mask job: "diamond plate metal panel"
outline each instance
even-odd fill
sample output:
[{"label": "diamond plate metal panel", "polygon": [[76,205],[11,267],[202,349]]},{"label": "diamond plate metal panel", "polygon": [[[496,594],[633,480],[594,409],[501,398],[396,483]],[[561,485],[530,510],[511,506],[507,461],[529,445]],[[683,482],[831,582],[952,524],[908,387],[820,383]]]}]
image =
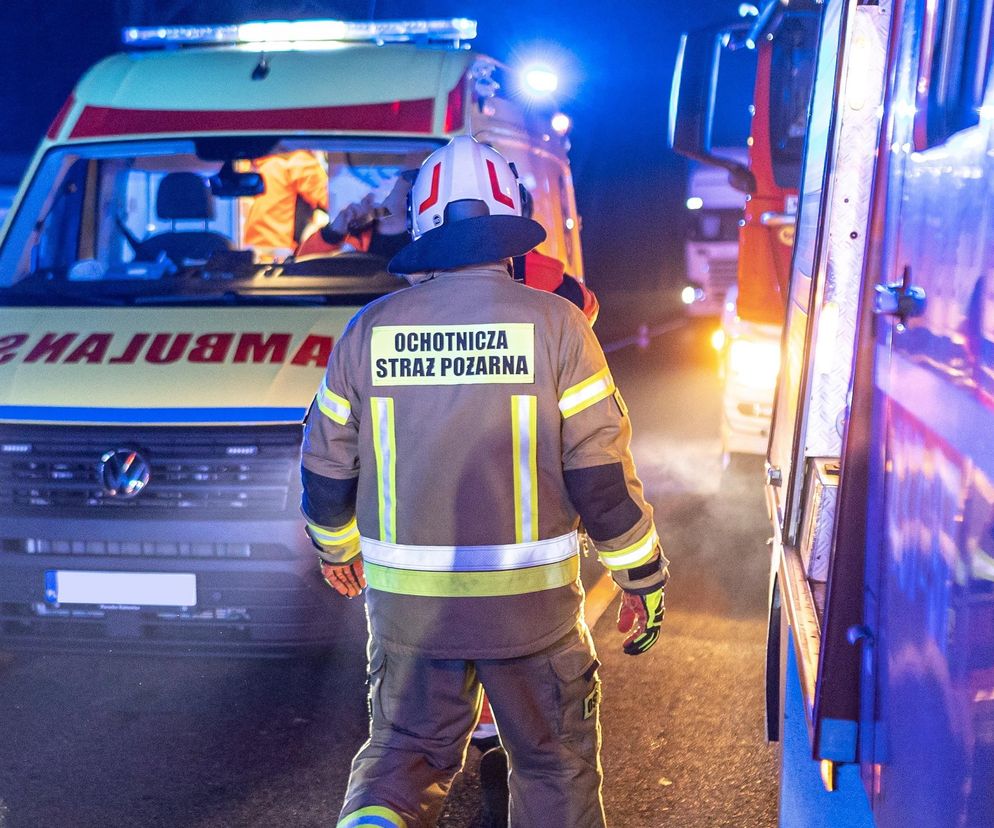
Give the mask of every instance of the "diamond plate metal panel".
[{"label": "diamond plate metal panel", "polygon": [[827,267],[818,324],[809,413],[805,438],[805,454],[810,457],[839,456],[852,368],[858,300],[880,119],[890,9],[888,4],[857,7],[853,24],[846,70],[837,104],[843,108],[834,160],[828,224]]}]

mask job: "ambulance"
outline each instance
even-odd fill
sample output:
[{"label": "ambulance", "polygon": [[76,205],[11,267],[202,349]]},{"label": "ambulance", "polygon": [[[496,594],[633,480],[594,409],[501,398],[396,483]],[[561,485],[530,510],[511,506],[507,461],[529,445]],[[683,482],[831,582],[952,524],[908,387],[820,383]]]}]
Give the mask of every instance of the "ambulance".
[{"label": "ambulance", "polygon": [[[385,270],[390,252],[405,242],[401,180],[429,153],[459,133],[491,144],[512,161],[549,236],[540,249],[582,280],[579,226],[568,159],[567,120],[548,100],[533,102],[514,71],[468,48],[477,28],[474,20],[456,19],[374,22],[318,20],[126,29],[125,50],[93,66],[65,102],[33,157],[0,237],[0,647],[118,649],[265,654],[331,645],[341,605],[321,581],[299,512],[300,429],[337,336],[364,303],[407,285]],[[344,233],[327,232],[341,215],[349,219]],[[394,234],[375,234],[391,218]]]}]

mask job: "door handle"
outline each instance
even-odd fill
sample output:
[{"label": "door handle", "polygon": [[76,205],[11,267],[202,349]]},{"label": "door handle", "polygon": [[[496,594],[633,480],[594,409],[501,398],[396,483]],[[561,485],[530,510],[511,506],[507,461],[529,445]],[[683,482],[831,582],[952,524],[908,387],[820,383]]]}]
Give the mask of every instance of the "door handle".
[{"label": "door handle", "polygon": [[911,284],[911,266],[906,265],[902,274],[902,282],[876,286],[876,292],[874,308],[875,314],[899,317],[899,325],[903,328],[909,318],[922,316],[925,312],[927,301],[926,293],[923,288]]},{"label": "door handle", "polygon": [[775,227],[788,226],[792,226],[796,224],[796,215],[791,213],[768,211],[761,214],[760,219],[760,224],[764,226]]}]

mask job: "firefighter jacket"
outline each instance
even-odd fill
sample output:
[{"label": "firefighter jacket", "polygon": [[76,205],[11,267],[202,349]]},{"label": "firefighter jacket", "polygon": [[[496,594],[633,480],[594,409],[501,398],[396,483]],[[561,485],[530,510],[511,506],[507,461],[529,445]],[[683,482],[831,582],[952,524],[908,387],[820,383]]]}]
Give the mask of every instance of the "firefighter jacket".
[{"label": "firefighter jacket", "polygon": [[574,628],[582,609],[577,528],[580,518],[601,560],[623,588],[641,593],[661,585],[666,564],[629,450],[630,424],[601,349],[582,312],[563,298],[515,283],[503,264],[439,272],[431,279],[371,303],[353,318],[332,354],[325,377],[306,420],[302,455],[303,513],[324,561],[343,564],[361,553],[368,585],[367,604],[372,634],[387,647],[432,658],[486,659],[525,656],[551,645]]}]

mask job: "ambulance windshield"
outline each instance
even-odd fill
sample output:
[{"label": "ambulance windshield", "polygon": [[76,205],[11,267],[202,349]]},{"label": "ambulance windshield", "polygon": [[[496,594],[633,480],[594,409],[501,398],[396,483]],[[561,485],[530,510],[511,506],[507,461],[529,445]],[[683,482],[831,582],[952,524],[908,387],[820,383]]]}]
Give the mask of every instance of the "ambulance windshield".
[{"label": "ambulance windshield", "polygon": [[436,145],[425,141],[354,139],[289,139],[252,137],[223,139],[127,142],[54,149],[45,156],[11,223],[0,254],[0,304],[45,304],[216,303],[220,301],[331,301],[385,293],[405,284],[385,271],[390,257],[407,242],[406,201],[414,171]]}]

